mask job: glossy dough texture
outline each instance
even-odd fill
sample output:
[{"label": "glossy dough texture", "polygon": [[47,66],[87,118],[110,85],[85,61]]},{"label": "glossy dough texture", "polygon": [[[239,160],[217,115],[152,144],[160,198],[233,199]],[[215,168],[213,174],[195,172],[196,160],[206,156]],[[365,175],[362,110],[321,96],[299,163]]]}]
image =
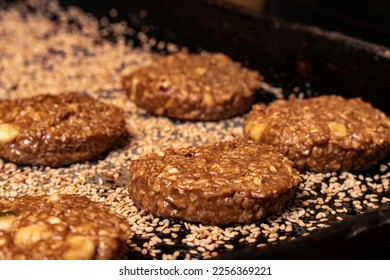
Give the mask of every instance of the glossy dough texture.
[{"label": "glossy dough texture", "polygon": [[346,99],[342,97],[333,95],[326,95],[301,100],[292,97],[288,100],[277,100],[268,105],[260,104],[255,104],[244,121],[244,136],[254,141],[272,145],[294,162],[294,166],[301,170],[309,170],[317,172],[340,171],[354,171],[367,169],[380,161],[388,157],[390,152],[390,119],[385,114],[359,98]]},{"label": "glossy dough texture", "polygon": [[0,157],[18,164],[37,165],[56,167],[87,160],[95,159],[125,138],[127,134],[124,112],[118,108],[105,104],[87,96],[75,93],[67,93],[58,95],[42,95],[30,98],[0,101]]},{"label": "glossy dough texture", "polygon": [[206,224],[223,224],[248,223],[279,212],[292,198],[296,188],[301,180],[298,173],[291,167],[293,163],[267,145],[259,145],[252,142],[237,139],[230,141],[189,148],[183,148],[175,150],[167,149],[163,154],[151,153],[132,161],[130,167],[131,179],[129,185],[129,194],[137,206],[157,216],[174,218]]},{"label": "glossy dough texture", "polygon": [[130,99],[140,107],[154,114],[185,120],[219,120],[242,114],[251,106],[255,97],[255,91],[260,88],[262,77],[257,71],[250,70],[221,53],[214,53],[192,54],[179,53],[162,58],[151,64],[136,70],[128,76],[123,78],[123,85]]},{"label": "glossy dough texture", "polygon": [[126,240],[129,236],[129,226],[126,220],[110,211],[104,204],[91,201],[87,198],[73,195],[63,195],[55,194],[50,196],[27,196],[8,199],[0,199],[0,259],[25,259],[29,260],[58,259],[119,259],[124,258],[126,246]]}]

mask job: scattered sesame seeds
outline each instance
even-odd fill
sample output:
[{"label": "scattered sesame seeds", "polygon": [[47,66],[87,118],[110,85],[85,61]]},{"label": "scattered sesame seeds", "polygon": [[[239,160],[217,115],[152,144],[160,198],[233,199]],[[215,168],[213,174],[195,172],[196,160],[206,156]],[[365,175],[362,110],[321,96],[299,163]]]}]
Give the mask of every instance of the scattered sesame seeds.
[{"label": "scattered sesame seeds", "polygon": [[[102,101],[123,108],[127,113],[127,124],[132,137],[129,146],[109,152],[105,158],[92,162],[84,162],[60,168],[22,167],[0,160],[0,197],[13,197],[27,195],[42,195],[56,193],[85,195],[94,201],[102,201],[117,213],[126,216],[134,234],[128,239],[128,257],[132,259],[204,259],[245,246],[263,247],[281,240],[293,240],[299,236],[305,235],[367,210],[390,204],[390,163],[383,163],[372,169],[370,174],[354,174],[347,172],[335,173],[301,173],[303,181],[298,188],[294,201],[278,215],[248,225],[244,224],[222,227],[204,225],[158,218],[146,213],[135,206],[127,192],[128,164],[130,160],[148,152],[180,147],[184,145],[209,143],[242,136],[242,116],[219,122],[182,122],[149,115],[127,99],[120,82],[121,76],[129,74],[138,67],[152,62],[157,54],[149,52],[152,48],[163,51],[178,52],[178,46],[151,38],[121,23],[111,24],[108,18],[98,20],[75,7],[64,9],[52,0],[48,6],[45,0],[35,0],[16,4],[0,11],[0,99],[32,96],[49,92],[53,94],[69,91],[79,91],[84,92]],[[132,34],[144,44],[137,49],[130,40],[124,38]],[[111,9],[108,14],[113,18],[118,17],[118,10]],[[26,5],[35,6],[34,12],[27,12]],[[48,14],[56,15],[57,22],[50,20]],[[115,37],[111,41],[103,39],[109,35]]]}]

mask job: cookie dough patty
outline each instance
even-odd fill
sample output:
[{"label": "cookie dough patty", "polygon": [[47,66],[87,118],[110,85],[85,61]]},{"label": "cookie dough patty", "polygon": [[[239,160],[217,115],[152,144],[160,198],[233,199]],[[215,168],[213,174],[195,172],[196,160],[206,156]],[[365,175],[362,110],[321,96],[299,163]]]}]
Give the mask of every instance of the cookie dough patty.
[{"label": "cookie dough patty", "polygon": [[176,218],[188,221],[219,225],[223,224],[246,223],[277,213],[290,201],[300,180],[290,161],[280,153],[274,151],[272,147],[267,145],[262,145],[240,140],[229,141],[191,148],[182,148],[177,150],[167,149],[163,154],[151,153],[130,162],[130,172],[129,193],[135,204],[156,216]]},{"label": "cookie dough patty", "polygon": [[42,165],[55,167],[96,158],[111,147],[126,135],[126,126],[124,114],[120,109],[100,102],[90,97],[74,93],[68,93],[59,95],[43,95],[30,98],[0,101],[0,157],[18,164]]},{"label": "cookie dough patty", "polygon": [[309,170],[317,172],[334,171],[354,171],[366,169],[372,166],[382,159],[388,157],[390,150],[390,119],[385,114],[358,98],[345,99],[339,96],[331,95],[325,95],[301,100],[292,97],[288,100],[277,100],[268,105],[260,104],[254,105],[244,122],[244,136],[255,141],[273,145],[294,162],[296,168],[303,170]]},{"label": "cookie dough patty", "polygon": [[126,220],[114,214],[103,204],[91,201],[85,197],[53,194],[55,195],[33,197],[29,196],[13,198],[8,200],[0,199],[0,259],[110,259],[123,258],[126,246],[126,239],[129,233],[129,226]]},{"label": "cookie dough patty", "polygon": [[262,77],[257,71],[247,69],[239,63],[233,61],[225,55],[220,53],[188,54],[179,53],[165,57],[150,65],[141,68],[123,78],[123,84],[130,99],[140,107],[155,114],[186,120],[216,120],[225,119],[242,113],[250,107],[255,97],[255,90],[260,88]]}]

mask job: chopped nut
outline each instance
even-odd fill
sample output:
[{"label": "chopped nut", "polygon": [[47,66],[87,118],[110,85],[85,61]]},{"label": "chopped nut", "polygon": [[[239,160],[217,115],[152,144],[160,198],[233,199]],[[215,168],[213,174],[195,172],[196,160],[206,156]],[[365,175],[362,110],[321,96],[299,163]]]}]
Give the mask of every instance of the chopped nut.
[{"label": "chopped nut", "polygon": [[195,68],[195,73],[199,75],[204,75],[206,73],[207,69],[203,67],[199,67]]},{"label": "chopped nut", "polygon": [[9,124],[0,124],[0,142],[5,143],[12,142],[19,134],[17,127],[13,125]]},{"label": "chopped nut", "polygon": [[48,223],[53,224],[57,224],[61,222],[61,219],[57,217],[53,216],[50,216],[46,219]]},{"label": "chopped nut", "polygon": [[214,105],[214,100],[212,96],[208,93],[206,93],[203,95],[203,99],[202,101],[206,106],[210,106],[210,107]]},{"label": "chopped nut", "polygon": [[64,259],[71,260],[92,259],[93,256],[95,252],[95,246],[93,242],[89,237],[83,236],[79,236],[75,235],[77,236],[71,236],[67,238],[66,243],[69,245],[70,249],[65,252],[63,256],[64,256]]},{"label": "chopped nut", "polygon": [[257,124],[253,124],[250,129],[249,133],[252,138],[257,141],[259,140],[266,126],[266,124],[264,123],[261,123]]},{"label": "chopped nut", "polygon": [[3,237],[0,237],[0,246],[4,246],[7,242],[7,239]]},{"label": "chopped nut", "polygon": [[330,128],[332,133],[337,136],[340,137],[346,136],[347,134],[347,129],[342,123],[336,122],[330,122],[329,125]]},{"label": "chopped nut", "polygon": [[31,224],[33,225],[26,226],[19,229],[16,233],[14,239],[14,244],[17,246],[21,247],[26,246],[39,241],[46,238],[50,237],[52,234],[46,227],[46,226],[38,224]]},{"label": "chopped nut", "polygon": [[47,198],[47,202],[50,203],[55,203],[59,201],[60,199],[60,195],[57,193],[55,193],[53,194]]},{"label": "chopped nut", "polygon": [[14,216],[2,216],[4,217],[0,217],[0,230],[2,230],[7,231],[11,229],[13,224],[16,219],[16,217]]}]

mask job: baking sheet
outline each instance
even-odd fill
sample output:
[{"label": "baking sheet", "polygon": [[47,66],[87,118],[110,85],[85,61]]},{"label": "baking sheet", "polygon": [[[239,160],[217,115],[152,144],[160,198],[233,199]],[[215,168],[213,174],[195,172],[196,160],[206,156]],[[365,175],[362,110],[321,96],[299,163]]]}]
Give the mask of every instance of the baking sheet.
[{"label": "baking sheet", "polygon": [[[55,192],[85,195],[93,200],[105,203],[118,213],[127,217],[134,233],[128,240],[128,259],[201,259],[221,257],[234,258],[234,253],[247,248],[252,249],[243,256],[257,256],[261,249],[308,236],[352,217],[357,217],[365,211],[387,206],[390,201],[389,189],[390,163],[385,161],[366,172],[358,173],[301,173],[304,182],[298,190],[294,200],[281,214],[252,224],[242,224],[218,227],[157,218],[138,209],[127,195],[126,185],[128,176],[127,166],[130,160],[148,152],[170,148],[214,142],[242,136],[242,116],[219,122],[183,122],[150,115],[127,100],[120,83],[121,76],[129,73],[136,68],[151,62],[156,54],[149,51],[158,50],[164,53],[178,51],[182,46],[146,36],[139,24],[141,30],[126,27],[125,23],[110,24],[118,15],[111,7],[106,12],[112,16],[98,19],[72,6],[66,10],[52,2],[33,1],[31,6],[18,5],[13,8],[1,9],[0,51],[1,55],[0,65],[2,70],[0,98],[14,98],[46,93],[59,94],[66,91],[81,91],[110,104],[123,108],[127,113],[127,122],[132,138],[126,147],[107,153],[99,161],[76,164],[64,168],[20,167],[0,160],[0,196],[11,197],[28,194],[41,195]],[[298,83],[292,80],[282,89],[285,95],[292,93],[301,97],[321,94],[312,81],[302,79]],[[269,80],[283,82],[291,75],[272,67],[267,68]],[[148,14],[146,10],[133,17],[133,21],[143,22]],[[273,100],[272,94],[259,94],[257,102]],[[249,66],[257,65],[249,57],[242,61]]]}]

